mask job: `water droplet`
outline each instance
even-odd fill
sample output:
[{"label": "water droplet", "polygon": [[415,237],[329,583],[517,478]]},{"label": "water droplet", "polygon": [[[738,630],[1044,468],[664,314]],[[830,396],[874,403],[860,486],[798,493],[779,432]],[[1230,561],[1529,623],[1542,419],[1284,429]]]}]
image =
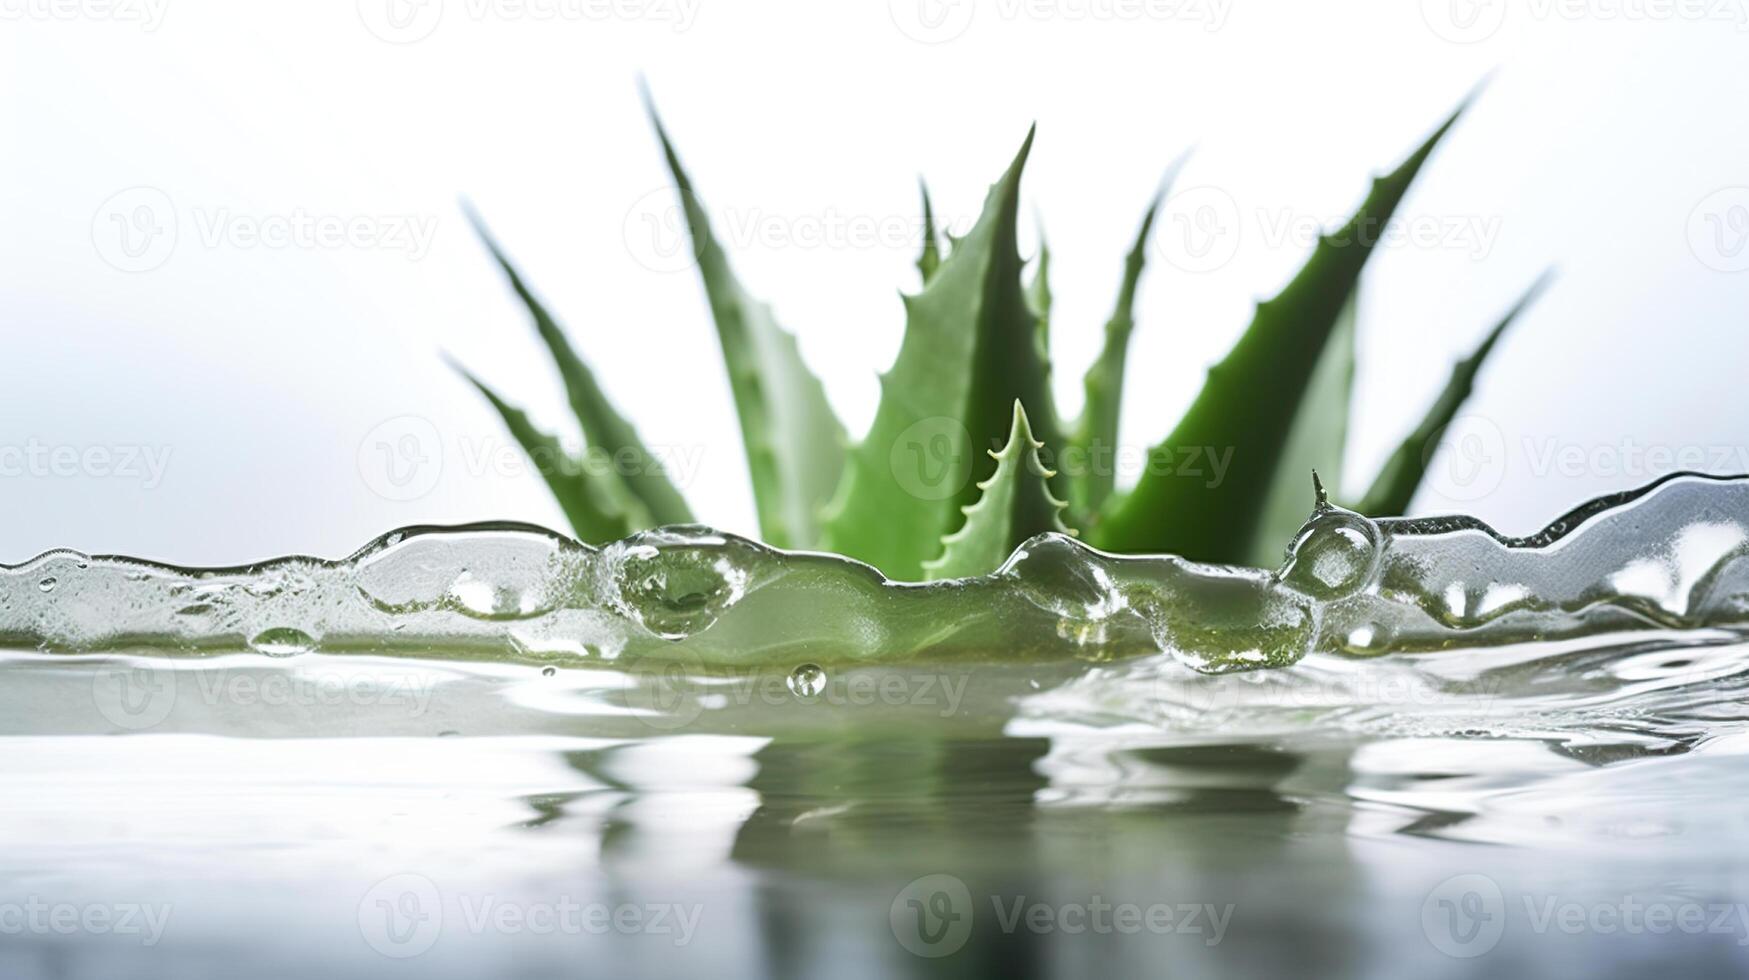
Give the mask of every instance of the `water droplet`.
[{"label": "water droplet", "polygon": [[818,697],[825,689],[828,679],[827,673],[819,664],[805,663],[795,668],[789,675],[786,681],[789,691],[798,698],[811,699]]},{"label": "water droplet", "polygon": [[1051,533],[1028,539],[996,574],[1015,579],[1023,596],[1031,603],[1072,623],[1099,623],[1128,607],[1127,600],[1112,577],[1104,559],[1097,552],[1066,535]]},{"label": "water droplet", "polygon": [[1377,567],[1381,549],[1382,534],[1375,523],[1359,514],[1334,507],[1322,507],[1300,530],[1289,549],[1287,561],[1277,576],[1283,584],[1319,601],[1333,601],[1353,595],[1368,587]]},{"label": "water droplet", "polygon": [[1183,588],[1160,591],[1141,600],[1161,650],[1191,669],[1207,674],[1295,664],[1310,652],[1316,637],[1316,623],[1310,601],[1264,580],[1238,575],[1221,577],[1204,575],[1193,580],[1185,578]]},{"label": "water droplet", "polygon": [[557,675],[557,667],[548,665],[542,668],[541,672],[543,676],[550,677]]},{"label": "water droplet", "polygon": [[1383,622],[1364,622],[1350,629],[1342,638],[1342,651],[1353,655],[1372,656],[1389,651],[1392,647],[1396,631],[1388,624]]},{"label": "water droplet", "polygon": [[316,646],[316,641],[309,635],[297,629],[288,627],[274,627],[258,633],[248,641],[250,648],[259,653],[272,657],[286,657],[309,652]]},{"label": "water droplet", "polygon": [[40,580],[38,584],[39,590],[46,593],[53,591],[58,583],[57,579],[51,575]]},{"label": "water droplet", "polygon": [[689,524],[646,531],[608,546],[600,555],[607,578],[607,596],[616,609],[662,639],[680,640],[709,628],[718,618],[745,595],[751,574],[763,556],[752,543]]}]

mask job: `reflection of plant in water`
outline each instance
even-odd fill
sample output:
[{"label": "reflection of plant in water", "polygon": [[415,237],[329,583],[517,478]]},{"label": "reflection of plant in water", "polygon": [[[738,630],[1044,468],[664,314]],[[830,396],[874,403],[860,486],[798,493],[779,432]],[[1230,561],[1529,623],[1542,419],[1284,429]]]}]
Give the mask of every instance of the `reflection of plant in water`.
[{"label": "reflection of plant in water", "polygon": [[[1027,537],[1068,525],[1098,547],[1119,552],[1174,552],[1200,560],[1272,564],[1304,515],[1302,487],[1309,468],[1339,474],[1354,368],[1354,300],[1359,276],[1416,174],[1456,119],[1455,114],[1395,171],[1377,179],[1349,224],[1323,237],[1303,269],[1276,298],[1259,304],[1251,326],[1210,376],[1178,427],[1153,450],[1135,488],[1115,489],[1118,417],[1136,294],[1160,200],[1150,207],[1128,258],[1103,348],[1085,378],[1086,401],[1079,419],[1065,419],[1050,399],[1048,250],[1041,249],[1031,281],[1024,283],[1016,236],[1020,178],[1032,138],[991,190],[977,225],[943,251],[925,193],[921,292],[905,298],[908,325],[897,361],[885,375],[875,421],[863,441],[852,446],[791,336],[739,284],[665,132],[657,125],[714,317],[739,417],[764,539],[780,547],[831,550],[867,561],[898,579],[945,578],[988,573]],[[615,410],[562,331],[481,226],[482,235],[529,310],[565,381],[571,406],[590,447],[617,460],[612,472],[576,465],[552,437],[476,379],[513,433],[536,460],[579,537],[597,543],[657,525],[692,521],[691,510],[628,422]],[[1345,495],[1376,516],[1401,513],[1421,481],[1434,443],[1468,395],[1479,364],[1537,289],[1533,288],[1454,374],[1427,414],[1364,494]],[[1217,480],[1202,466],[1177,464],[1202,451],[1227,460]]]}]

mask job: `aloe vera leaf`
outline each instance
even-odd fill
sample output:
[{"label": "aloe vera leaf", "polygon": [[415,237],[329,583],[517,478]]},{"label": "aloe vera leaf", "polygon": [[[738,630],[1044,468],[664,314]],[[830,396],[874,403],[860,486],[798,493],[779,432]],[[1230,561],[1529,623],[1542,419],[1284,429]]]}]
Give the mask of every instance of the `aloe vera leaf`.
[{"label": "aloe vera leaf", "polygon": [[1510,325],[1534,303],[1552,280],[1552,276],[1546,273],[1537,280],[1492,329],[1470,356],[1461,360],[1454,366],[1450,379],[1432,404],[1423,420],[1389,457],[1357,509],[1370,516],[1390,517],[1403,515],[1423,480],[1432,456],[1444,431],[1473,392],[1475,380],[1483,364]]},{"label": "aloe vera leaf", "polygon": [[1048,481],[1052,474],[1040,460],[1038,451],[1045,445],[1035,439],[1023,405],[1018,400],[1014,402],[1011,428],[1007,443],[1000,452],[990,452],[997,465],[991,477],[979,484],[979,501],[965,509],[965,522],[960,529],[944,539],[941,558],[924,563],[925,574],[932,580],[980,576],[996,571],[1019,545],[1036,534],[1048,532],[1072,533],[1060,520],[1066,503],[1052,496]]},{"label": "aloe vera leaf", "polygon": [[577,354],[561,328],[525,282],[477,213],[470,207],[463,206],[467,217],[528,311],[563,380],[570,405],[590,446],[611,455],[615,462],[612,478],[641,503],[652,524],[691,523],[694,517],[678,489],[673,485],[660,461],[649,452],[631,424],[612,405],[591,370]]},{"label": "aloe vera leaf", "polygon": [[484,396],[501,417],[508,429],[541,474],[580,540],[592,544],[600,544],[619,539],[638,529],[650,526],[648,512],[629,513],[615,504],[610,493],[596,483],[579,461],[567,454],[556,438],[535,426],[521,409],[509,404],[487,385],[458,365],[451,365]]},{"label": "aloe vera leaf", "polygon": [[919,180],[919,186],[922,200],[923,222],[923,245],[917,263],[922,283],[926,285],[933,278],[941,263],[941,251],[931,198],[926,184]]},{"label": "aloe vera leaf", "polygon": [[1302,271],[1273,299],[1258,304],[1254,320],[1226,357],[1212,368],[1193,405],[1169,436],[1150,451],[1148,465],[1132,492],[1112,499],[1089,536],[1102,549],[1132,552],[1171,552],[1199,561],[1241,563],[1248,557],[1262,523],[1273,474],[1314,368],[1367,261],[1416,175],[1464,110],[1461,106],[1396,171],[1375,179],[1365,200],[1351,220],[1334,234],[1323,236]]},{"label": "aloe vera leaf", "polygon": [[1345,305],[1308,385],[1274,475],[1262,525],[1254,540],[1248,565],[1272,569],[1284,560],[1285,550],[1311,513],[1305,496],[1306,473],[1329,475],[1328,484],[1317,482],[1329,494],[1342,495],[1341,477],[1348,433],[1356,359],[1357,306],[1359,292],[1357,288]]},{"label": "aloe vera leaf", "polygon": [[707,215],[646,92],[647,107],[677,189],[716,328],[739,420],[762,536],[771,545],[787,548],[813,548],[820,542],[822,510],[831,499],[843,474],[848,436],[829,403],[822,384],[804,363],[795,337],[777,324],[768,306],[752,298],[733,274],[726,254],[713,235]]},{"label": "aloe vera leaf", "polygon": [[1041,232],[1038,255],[1035,261],[1033,275],[1026,288],[1027,299],[1030,307],[1038,321],[1038,334],[1042,346],[1048,352],[1051,311],[1054,299],[1049,280],[1051,255],[1048,245]]},{"label": "aloe vera leaf", "polygon": [[[1043,369],[1045,392],[1052,392],[1051,379],[1053,368],[1051,357],[1051,319],[1054,296],[1050,284],[1051,254],[1041,228],[1038,255],[1034,261],[1033,274],[1026,287],[1027,302],[1036,320],[1035,340],[1039,361]],[[1051,397],[1036,410],[1042,414],[1048,413],[1052,431],[1062,432],[1060,417],[1056,412],[1055,398]]]},{"label": "aloe vera leaf", "polygon": [[950,250],[933,280],[917,295],[904,297],[908,321],[896,363],[881,377],[881,398],[868,436],[852,451],[843,485],[830,510],[824,542],[832,550],[869,562],[896,579],[917,580],[924,561],[937,556],[942,538],[962,520],[961,507],[976,502],[976,480],[986,479],[995,466],[985,453],[1006,443],[1015,398],[1027,406],[1038,439],[1058,446],[1044,366],[1036,340],[1037,324],[1024,295],[1016,235],[1019,181],[1033,139],[1031,132],[1004,176],[991,188],[977,224]]},{"label": "aloe vera leaf", "polygon": [[1084,463],[1068,481],[1070,500],[1077,514],[1095,516],[1114,489],[1119,420],[1128,346],[1135,327],[1134,305],[1146,260],[1146,253],[1159,208],[1187,157],[1182,156],[1170,166],[1144,216],[1133,246],[1126,257],[1117,304],[1105,327],[1104,345],[1084,377],[1084,404],[1080,419],[1069,436],[1069,442]]}]

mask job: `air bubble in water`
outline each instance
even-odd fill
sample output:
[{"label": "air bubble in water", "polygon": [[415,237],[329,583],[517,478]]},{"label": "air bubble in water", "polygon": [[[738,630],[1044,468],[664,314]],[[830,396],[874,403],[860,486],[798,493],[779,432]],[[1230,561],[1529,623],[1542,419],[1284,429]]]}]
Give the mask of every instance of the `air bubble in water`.
[{"label": "air bubble in water", "polygon": [[537,587],[525,589],[514,585],[497,583],[474,575],[471,570],[465,570],[451,583],[446,594],[450,606],[460,613],[476,618],[494,620],[528,618],[545,610]]},{"label": "air bubble in water", "polygon": [[1362,591],[1370,582],[1378,565],[1382,536],[1377,524],[1361,515],[1322,503],[1297,535],[1289,549],[1287,561],[1277,576],[1283,584],[1319,601],[1335,601]]},{"label": "air bubble in water", "polygon": [[1386,622],[1364,622],[1348,630],[1340,639],[1340,649],[1346,653],[1359,656],[1375,656],[1389,651],[1395,642],[1395,630]]},{"label": "air bubble in water", "polygon": [[786,681],[788,689],[798,698],[811,699],[818,697],[825,689],[828,679],[826,671],[816,663],[805,663],[795,668],[789,675]]},{"label": "air bubble in water", "polygon": [[1034,537],[1023,544],[996,574],[1014,580],[1023,596],[1032,604],[1059,617],[1059,635],[1084,642],[1101,640],[1099,626],[1128,607],[1128,602],[1097,552],[1065,535],[1051,533]]},{"label": "air bubble in water", "polygon": [[297,629],[289,627],[274,627],[258,633],[248,641],[250,648],[256,652],[272,657],[286,657],[309,652],[316,646],[316,641],[309,635]]},{"label": "air bubble in water", "polygon": [[1318,630],[1310,601],[1266,581],[1234,575],[1229,577],[1183,578],[1181,588],[1164,590],[1141,600],[1160,648],[1180,663],[1203,674],[1288,666],[1310,654]]},{"label": "air bubble in water", "polygon": [[761,557],[752,544],[689,524],[646,531],[608,546],[602,553],[608,597],[616,609],[659,637],[677,641],[707,629],[745,594],[752,571]]}]

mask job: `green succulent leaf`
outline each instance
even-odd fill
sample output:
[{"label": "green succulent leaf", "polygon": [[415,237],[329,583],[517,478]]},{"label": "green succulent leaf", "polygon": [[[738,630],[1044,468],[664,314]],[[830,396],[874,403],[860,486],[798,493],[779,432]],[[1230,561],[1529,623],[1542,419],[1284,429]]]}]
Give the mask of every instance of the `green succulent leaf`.
[{"label": "green succulent leaf", "polygon": [[1029,305],[1038,321],[1038,333],[1041,345],[1048,353],[1051,312],[1054,300],[1049,280],[1051,253],[1041,231],[1038,257],[1035,261],[1033,275],[1027,286],[1026,292]]},{"label": "green succulent leaf", "polygon": [[[1027,303],[1036,320],[1035,340],[1039,361],[1042,366],[1044,390],[1050,394],[1053,368],[1051,358],[1051,318],[1054,296],[1050,284],[1051,253],[1041,230],[1038,255],[1034,263],[1033,274],[1026,287]],[[1050,413],[1052,431],[1061,432],[1061,424],[1056,414],[1054,398],[1049,398],[1037,409],[1042,413]]]},{"label": "green succulent leaf", "polygon": [[923,219],[923,245],[917,263],[922,283],[926,285],[933,278],[941,263],[941,253],[938,233],[936,227],[931,198],[926,184],[920,180],[919,184],[922,201]]},{"label": "green succulent leaf", "polygon": [[1369,516],[1390,517],[1403,515],[1421,483],[1441,436],[1473,391],[1475,380],[1484,362],[1511,324],[1534,303],[1552,280],[1552,274],[1544,273],[1493,328],[1473,353],[1455,365],[1450,378],[1422,421],[1389,458],[1357,508]]},{"label": "green succulent leaf", "polygon": [[652,104],[649,112],[676,185],[716,327],[738,414],[762,535],[768,543],[785,548],[813,548],[820,543],[822,510],[831,499],[844,472],[847,437],[819,381],[803,361],[795,337],[777,324],[768,306],[753,299],[734,276],[726,254],[713,235],[707,215]]},{"label": "green succulent leaf", "polygon": [[1013,417],[1007,443],[1000,452],[990,452],[997,465],[992,477],[978,485],[981,494],[977,502],[965,509],[966,520],[960,529],[944,539],[941,558],[923,563],[925,572],[930,581],[986,575],[1000,567],[1018,545],[1035,535],[1051,531],[1073,534],[1060,520],[1066,503],[1052,495],[1048,482],[1053,473],[1042,464],[1038,452],[1045,444],[1035,439],[1023,405],[1018,400],[1013,403]]},{"label": "green succulent leaf", "polygon": [[1272,482],[1262,524],[1254,540],[1248,564],[1266,569],[1281,564],[1287,547],[1310,514],[1305,495],[1306,474],[1330,474],[1327,483],[1319,483],[1329,494],[1342,495],[1341,477],[1349,424],[1356,359],[1358,287],[1345,305],[1302,398]]},{"label": "green succulent leaf", "polygon": [[527,308],[562,377],[570,405],[590,446],[612,455],[616,462],[612,478],[622,483],[626,491],[637,499],[653,524],[690,523],[693,519],[690,509],[661,464],[647,449],[632,425],[614,408],[590,369],[575,352],[562,329],[537,298],[472,208],[464,206],[469,222],[501,268],[512,287]]},{"label": "green succulent leaf", "polygon": [[824,541],[829,548],[875,565],[895,579],[916,580],[923,574],[923,563],[938,555],[941,539],[961,523],[961,508],[977,501],[975,481],[985,479],[994,468],[985,451],[1006,443],[1015,399],[1027,405],[1039,439],[1059,446],[1037,325],[1023,289],[1016,234],[1020,177],[1033,140],[1031,132],[1007,172],[990,191],[978,224],[957,242],[922,293],[905,297],[907,325],[897,360],[881,380],[881,398],[868,436],[851,452],[844,482],[830,510]]},{"label": "green succulent leaf", "polygon": [[[1096,516],[1114,489],[1117,440],[1128,345],[1135,327],[1134,306],[1146,260],[1146,252],[1159,207],[1186,159],[1182,156],[1168,170],[1141,223],[1136,239],[1126,259],[1116,307],[1105,327],[1104,345],[1083,379],[1085,398],[1081,417],[1069,437],[1069,443],[1086,463],[1068,482],[1071,503],[1077,515]],[[1111,458],[1099,463],[1096,455]]]},{"label": "green succulent leaf", "polygon": [[522,410],[509,404],[488,386],[458,365],[451,365],[488,400],[544,479],[580,540],[592,544],[611,542],[649,525],[649,514],[635,501],[628,501],[595,478],[564,450],[556,438],[535,426]]},{"label": "green succulent leaf", "polygon": [[[1462,113],[1461,107],[1394,172],[1376,179],[1360,209],[1343,228],[1322,238],[1304,268],[1276,298],[1259,304],[1253,322],[1224,360],[1210,369],[1208,379],[1191,408],[1170,435],[1150,452],[1150,464],[1132,492],[1112,500],[1091,535],[1096,546],[1127,551],[1171,552],[1194,560],[1239,563],[1249,558],[1261,527],[1274,474],[1313,372],[1370,255],[1415,176]],[[1212,459],[1225,461],[1218,477]]]}]

